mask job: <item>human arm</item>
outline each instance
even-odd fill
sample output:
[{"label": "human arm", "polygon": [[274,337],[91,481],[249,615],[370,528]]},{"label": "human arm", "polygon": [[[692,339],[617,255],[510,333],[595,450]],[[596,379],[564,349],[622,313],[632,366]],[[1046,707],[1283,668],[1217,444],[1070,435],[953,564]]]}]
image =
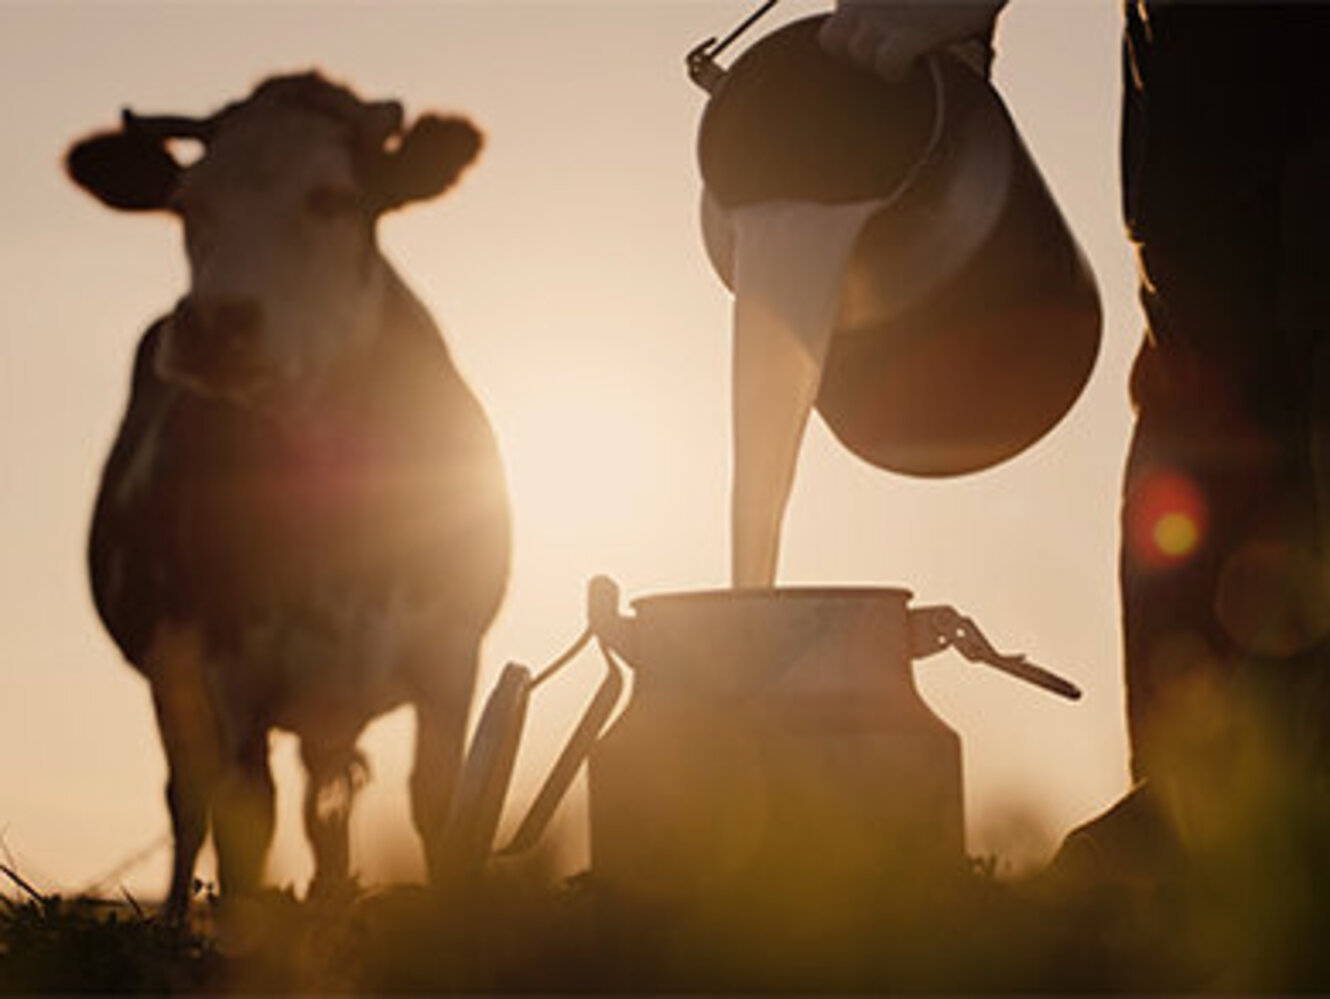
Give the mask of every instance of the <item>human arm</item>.
[{"label": "human arm", "polygon": [[835,10],[822,27],[820,37],[823,47],[833,54],[845,56],[891,80],[902,78],[918,58],[938,49],[952,47],[982,72],[986,72],[992,36],[997,16],[1008,0],[839,0]]}]

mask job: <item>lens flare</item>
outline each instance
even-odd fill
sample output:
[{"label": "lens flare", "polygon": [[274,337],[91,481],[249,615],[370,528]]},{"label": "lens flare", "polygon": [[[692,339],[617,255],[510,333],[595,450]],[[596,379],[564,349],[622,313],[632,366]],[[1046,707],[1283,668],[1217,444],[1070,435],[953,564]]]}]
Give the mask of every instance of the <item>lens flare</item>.
[{"label": "lens flare", "polygon": [[1153,541],[1156,549],[1161,553],[1171,558],[1183,558],[1194,550],[1200,538],[1199,525],[1194,518],[1185,513],[1176,511],[1165,514],[1158,519],[1153,529]]},{"label": "lens flare", "polygon": [[1205,541],[1206,505],[1203,495],[1191,479],[1177,472],[1167,471],[1150,474],[1133,490],[1127,526],[1129,548],[1136,561],[1145,567],[1162,569],[1179,565],[1194,555]]}]

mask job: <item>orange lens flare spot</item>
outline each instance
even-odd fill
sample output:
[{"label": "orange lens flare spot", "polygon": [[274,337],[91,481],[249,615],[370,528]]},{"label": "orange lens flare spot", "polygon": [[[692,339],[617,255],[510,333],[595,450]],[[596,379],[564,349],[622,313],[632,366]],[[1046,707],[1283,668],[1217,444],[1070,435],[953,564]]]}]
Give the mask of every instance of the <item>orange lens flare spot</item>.
[{"label": "orange lens flare spot", "polygon": [[1170,512],[1161,516],[1155,524],[1152,538],[1155,548],[1162,554],[1171,558],[1183,558],[1195,549],[1200,537],[1199,525],[1193,518],[1182,512]]},{"label": "orange lens flare spot", "polygon": [[1130,551],[1139,564],[1154,568],[1165,568],[1181,564],[1200,548],[1204,540],[1207,510],[1203,495],[1190,478],[1174,472],[1160,472],[1149,476],[1134,489],[1132,510],[1127,528]]}]

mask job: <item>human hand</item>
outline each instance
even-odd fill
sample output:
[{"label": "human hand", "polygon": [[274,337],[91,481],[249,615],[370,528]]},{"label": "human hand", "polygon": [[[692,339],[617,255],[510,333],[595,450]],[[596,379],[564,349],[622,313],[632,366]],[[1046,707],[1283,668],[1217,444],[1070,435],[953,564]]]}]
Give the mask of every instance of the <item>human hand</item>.
[{"label": "human hand", "polygon": [[836,10],[821,27],[820,40],[824,49],[833,54],[845,56],[889,80],[898,80],[906,75],[917,59],[938,49],[953,46],[982,73],[986,70],[988,46],[997,16],[1007,0],[838,0]]}]

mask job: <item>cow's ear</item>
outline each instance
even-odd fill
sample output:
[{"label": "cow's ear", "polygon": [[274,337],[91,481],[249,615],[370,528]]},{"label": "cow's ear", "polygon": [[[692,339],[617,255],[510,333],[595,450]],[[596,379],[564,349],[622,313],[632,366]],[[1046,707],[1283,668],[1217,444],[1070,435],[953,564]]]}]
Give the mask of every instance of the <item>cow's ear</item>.
[{"label": "cow's ear", "polygon": [[127,132],[116,132],[96,135],[75,144],[66,155],[66,169],[72,180],[110,207],[123,210],[142,211],[166,208],[178,182],[182,169],[160,140]]},{"label": "cow's ear", "polygon": [[472,123],[462,117],[421,116],[403,137],[397,148],[384,154],[370,182],[375,203],[379,211],[388,211],[412,201],[434,198],[443,193],[456,182],[462,172],[477,156],[483,141],[481,133]]}]

